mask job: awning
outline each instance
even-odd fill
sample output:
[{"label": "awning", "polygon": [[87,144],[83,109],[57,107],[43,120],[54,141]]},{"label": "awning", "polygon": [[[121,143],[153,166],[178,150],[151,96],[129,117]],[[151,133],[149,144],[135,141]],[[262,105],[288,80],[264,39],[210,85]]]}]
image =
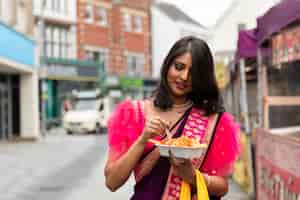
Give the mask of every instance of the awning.
[{"label": "awning", "polygon": [[[236,65],[239,61],[239,59],[244,58],[244,59],[251,58],[256,58],[257,54],[258,41],[257,32],[257,28],[254,29],[244,30],[243,30],[239,32],[238,37],[237,49],[234,62]],[[270,56],[271,54],[271,49],[269,48],[260,48],[263,56]]]},{"label": "awning", "polygon": [[256,57],[257,53],[257,31],[256,29],[252,29],[250,30],[243,30],[239,32],[238,36],[238,40],[236,58],[238,59],[243,58],[247,58]]},{"label": "awning", "polygon": [[300,0],[284,0],[277,4],[271,8],[262,16],[258,18],[257,19],[257,35],[258,45],[262,46],[266,46],[268,41],[272,35],[278,32],[283,28],[295,21],[300,20]]}]

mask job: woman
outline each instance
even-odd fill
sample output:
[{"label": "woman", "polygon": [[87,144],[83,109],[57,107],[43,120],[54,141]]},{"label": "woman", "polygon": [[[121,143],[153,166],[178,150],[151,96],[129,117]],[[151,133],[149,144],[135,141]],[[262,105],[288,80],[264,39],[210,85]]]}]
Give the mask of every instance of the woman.
[{"label": "woman", "polygon": [[[214,74],[214,67],[212,55],[207,44],[200,39],[190,36],[183,38],[176,42],[165,59],[161,71],[161,81],[153,98],[140,101],[124,101],[117,107],[110,120],[108,128],[109,134],[109,154],[105,169],[106,185],[111,191],[115,191],[125,183],[132,172],[134,172],[136,183],[132,200],[179,199],[181,180],[188,182],[195,189],[195,169],[199,169],[204,176],[209,193],[211,197],[221,197],[225,195],[228,189],[227,175],[231,172],[232,166],[239,153],[239,129],[231,115],[223,111],[222,103]],[[170,130],[173,138],[183,135],[198,139],[201,143],[206,142],[210,144],[205,156],[200,158],[191,160],[174,158],[171,154],[170,158],[160,157],[158,148],[147,141],[151,138],[162,139],[165,135],[166,128]]]}]

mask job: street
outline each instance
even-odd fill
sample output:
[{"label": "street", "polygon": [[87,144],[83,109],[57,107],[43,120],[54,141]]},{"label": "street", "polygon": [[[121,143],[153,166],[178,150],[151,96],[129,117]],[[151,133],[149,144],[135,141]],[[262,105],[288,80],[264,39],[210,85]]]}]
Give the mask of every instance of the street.
[{"label": "street", "polygon": [[[1,200],[53,200],[108,199],[116,200],[121,199],[128,199],[131,195],[134,182],[132,178],[121,189],[114,193],[110,192],[105,186],[104,179],[103,170],[106,158],[107,143],[106,142],[106,135],[73,135],[71,136],[64,134],[63,130],[57,129],[49,133],[46,137],[37,142],[9,143],[1,143],[0,148],[0,160],[1,164],[0,169],[0,184]],[[243,200],[247,198],[234,183],[230,181],[230,193],[223,199],[230,199]]]}]

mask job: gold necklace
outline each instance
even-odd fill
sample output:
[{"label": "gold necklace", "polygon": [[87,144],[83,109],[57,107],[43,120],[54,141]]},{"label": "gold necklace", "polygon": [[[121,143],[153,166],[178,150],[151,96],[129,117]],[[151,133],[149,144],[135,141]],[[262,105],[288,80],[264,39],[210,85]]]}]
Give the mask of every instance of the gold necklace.
[{"label": "gold necklace", "polygon": [[187,109],[193,105],[193,102],[189,100],[184,103],[182,104],[174,104],[170,110],[171,112],[175,112],[179,114],[184,113]]}]

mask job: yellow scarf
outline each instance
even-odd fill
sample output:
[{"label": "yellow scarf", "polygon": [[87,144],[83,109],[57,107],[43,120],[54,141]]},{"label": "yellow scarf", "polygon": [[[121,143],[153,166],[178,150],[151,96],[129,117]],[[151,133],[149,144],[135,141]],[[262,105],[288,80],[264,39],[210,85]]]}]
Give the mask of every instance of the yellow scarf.
[{"label": "yellow scarf", "polygon": [[[197,195],[197,199],[205,200],[209,200],[209,196],[206,185],[204,177],[202,175],[199,170],[195,170],[196,174],[196,181]],[[181,185],[180,196],[180,200],[191,200],[191,192],[190,185],[184,181],[182,181]]]}]

